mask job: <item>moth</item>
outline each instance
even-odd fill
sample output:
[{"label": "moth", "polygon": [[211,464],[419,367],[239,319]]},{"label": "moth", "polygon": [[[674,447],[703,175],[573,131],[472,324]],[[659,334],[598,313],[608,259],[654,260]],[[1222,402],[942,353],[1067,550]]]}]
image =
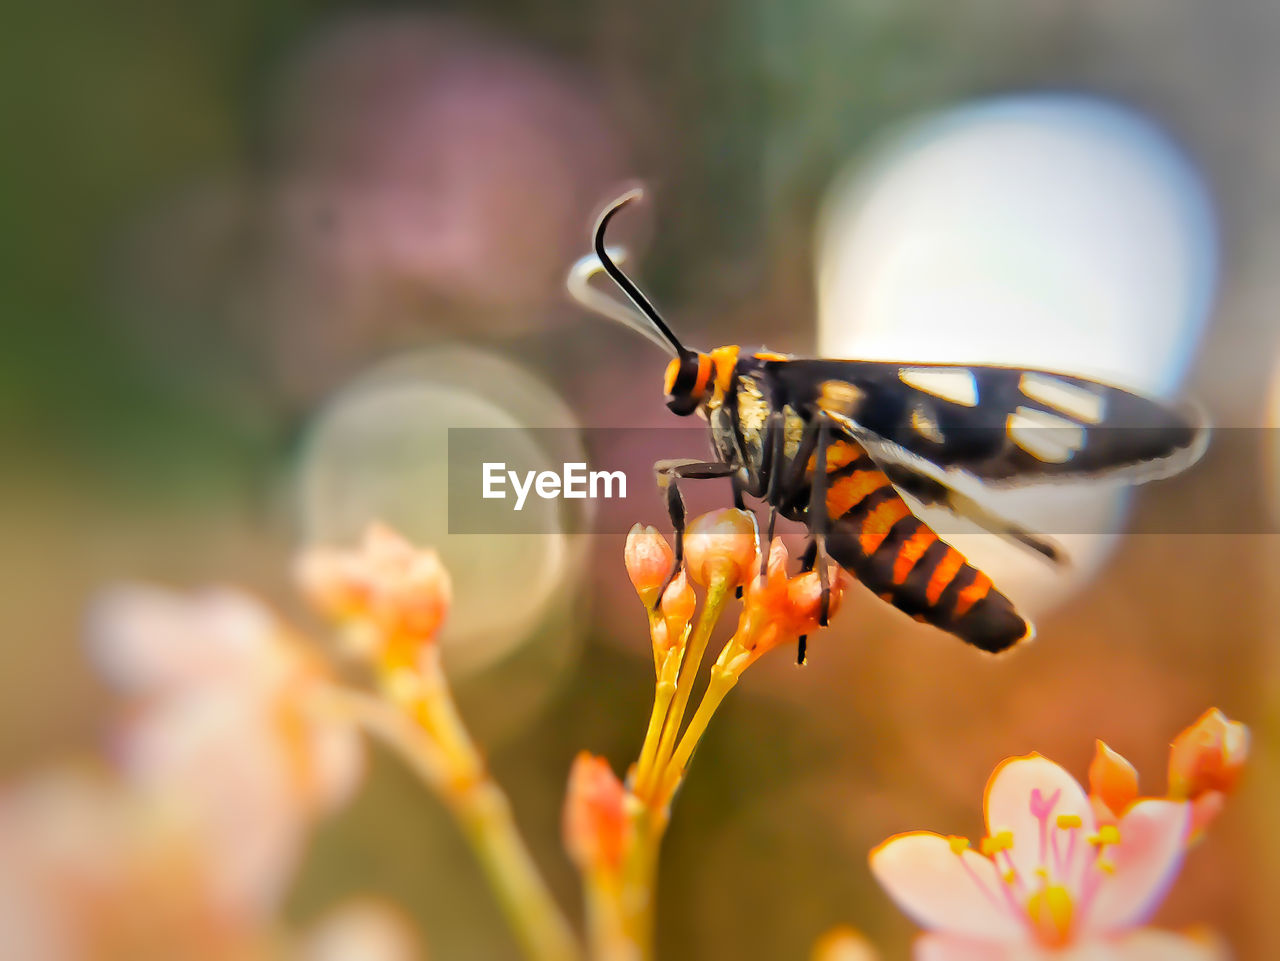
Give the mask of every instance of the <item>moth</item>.
[{"label": "moth", "polygon": [[[992,581],[913,512],[903,493],[926,505],[940,506],[1057,563],[1064,559],[1053,541],[989,510],[966,490],[1107,476],[1140,483],[1176,474],[1194,463],[1206,449],[1207,429],[1203,415],[1096,381],[1047,370],[1012,367],[804,358],[725,345],[704,353],[684,346],[636,284],[623,272],[605,241],[608,225],[617,212],[641,195],[634,189],[607,206],[594,231],[594,254],[581,259],[570,274],[569,289],[580,303],[633,327],[673,355],[663,380],[667,407],[678,416],[698,415],[708,422],[714,459],[661,461],[655,466],[676,536],[674,575],[682,559],[685,516],[680,481],[728,477],[737,507],[757,498],[768,510],[766,544],[771,540],[778,515],[803,524],[809,533],[802,567],[819,571],[823,586],[821,623],[825,625],[830,595],[827,571],[832,560],[893,606],[986,652],[1001,652],[1033,636],[1034,628]],[[590,286],[601,270],[619,286],[635,310]]]}]

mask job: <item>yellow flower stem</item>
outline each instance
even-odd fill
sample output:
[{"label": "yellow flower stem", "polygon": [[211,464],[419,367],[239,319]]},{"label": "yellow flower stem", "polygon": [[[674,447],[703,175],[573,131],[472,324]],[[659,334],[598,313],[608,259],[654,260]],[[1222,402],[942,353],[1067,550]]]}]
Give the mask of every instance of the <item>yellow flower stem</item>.
[{"label": "yellow flower stem", "polygon": [[588,948],[591,961],[640,961],[646,956],[628,929],[620,878],[614,873],[598,870],[587,871],[583,878]]},{"label": "yellow flower stem", "polygon": [[[464,726],[452,698],[436,647],[427,648],[416,660],[414,671],[400,658],[388,657],[380,664],[381,680],[389,698],[418,723],[437,753],[443,777],[423,779],[437,791],[458,822],[493,889],[527,957],[534,961],[575,961],[581,954],[576,938],[542,878],[516,826],[507,797],[493,779]],[[402,737],[383,740],[399,751],[412,748],[412,742]],[[376,727],[366,725],[374,734],[386,734],[389,724]],[[414,770],[423,771],[422,762],[407,758]]]},{"label": "yellow flower stem", "polygon": [[[619,954],[619,958],[633,958],[639,961],[649,961],[653,956],[653,938],[656,876],[660,842],[667,824],[666,811],[655,809],[634,795],[629,795],[627,811],[628,825],[628,842],[621,872],[621,883],[615,894],[618,899],[617,912],[625,937],[623,941],[632,954]],[[613,956],[604,955],[611,961]],[[599,961],[594,954],[593,961]]]},{"label": "yellow flower stem", "polygon": [[729,581],[723,577],[714,577],[708,587],[706,600],[688,644],[678,678],[675,695],[668,711],[653,766],[644,779],[637,779],[636,794],[647,803],[652,803],[661,784],[661,776],[673,751],[688,702],[711,634],[723,610],[729,595]]},{"label": "yellow flower stem", "polygon": [[584,883],[589,951],[591,961],[651,961],[653,954],[654,879],[656,875],[658,843],[665,827],[665,817],[648,806],[633,794],[628,794],[626,808],[627,836],[622,863],[618,865],[602,865],[584,872]]},{"label": "yellow flower stem", "polygon": [[723,666],[718,662],[712,669],[708,685],[696,711],[663,773],[658,798],[668,803],[681,782],[693,753],[705,732],[713,715],[729,692],[735,687],[740,674]]},{"label": "yellow flower stem", "polygon": [[636,770],[635,781],[638,784],[649,779],[656,759],[660,740],[665,724],[671,702],[676,690],[676,678],[682,661],[679,649],[673,649],[667,653],[659,672],[655,690],[654,703]]}]

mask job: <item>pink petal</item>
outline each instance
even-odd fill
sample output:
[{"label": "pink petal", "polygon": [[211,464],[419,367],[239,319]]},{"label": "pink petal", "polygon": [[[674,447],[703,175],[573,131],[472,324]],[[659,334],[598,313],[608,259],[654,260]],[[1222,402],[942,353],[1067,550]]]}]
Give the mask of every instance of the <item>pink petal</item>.
[{"label": "pink petal", "polygon": [[372,899],[362,899],[347,902],[328,912],[308,933],[303,943],[300,955],[301,961],[421,961],[425,956],[419,945],[417,934],[407,919],[395,909]]},{"label": "pink petal", "polygon": [[1190,826],[1190,805],[1185,802],[1147,799],[1134,804],[1118,823],[1120,843],[1105,850],[1105,855],[1115,866],[1114,873],[1104,879],[1093,901],[1087,907],[1082,929],[1085,934],[1113,931],[1142,923],[1161,900],[1180,866]]},{"label": "pink petal", "polygon": [[[1230,954],[1221,941],[1209,938],[1190,937],[1170,932],[1144,928],[1113,940],[1115,961],[1228,961]],[[1083,956],[1077,961],[1085,961]]]},{"label": "pink petal", "polygon": [[104,677],[121,691],[145,696],[164,693],[211,680],[235,679],[252,670],[276,631],[272,614],[251,596],[229,589],[211,589],[190,596],[146,585],[120,585],[103,591],[89,607],[87,630],[91,658]]},{"label": "pink petal", "polygon": [[995,941],[1009,941],[1025,936],[1026,930],[1003,901],[1002,887],[994,863],[970,849],[957,856],[946,837],[929,832],[913,832],[892,837],[870,853],[871,872],[902,910],[925,928]]},{"label": "pink petal", "polygon": [[912,955],[913,961],[1228,961],[1229,955],[1220,943],[1152,929],[1143,929],[1119,937],[1078,941],[1062,949],[1045,948],[1030,942],[1023,944],[1002,944],[946,935],[924,935],[915,942]]},{"label": "pink petal", "polygon": [[[1095,830],[1094,813],[1088,797],[1078,782],[1060,766],[1038,754],[1006,759],[997,766],[987,784],[984,803],[988,833],[993,837],[1005,831],[1013,833],[1013,849],[1008,853],[1024,882],[1033,880],[1036,869],[1046,862],[1052,863],[1052,855],[1047,847],[1057,830],[1057,817],[1064,815],[1074,815],[1080,818],[1084,835]],[[1046,814],[1043,820],[1032,811],[1038,804]]]},{"label": "pink petal", "polygon": [[913,944],[912,961],[1037,961],[1041,959],[1058,961],[1057,957],[1029,942],[1023,944],[1001,943],[949,935],[928,934],[920,936]]}]

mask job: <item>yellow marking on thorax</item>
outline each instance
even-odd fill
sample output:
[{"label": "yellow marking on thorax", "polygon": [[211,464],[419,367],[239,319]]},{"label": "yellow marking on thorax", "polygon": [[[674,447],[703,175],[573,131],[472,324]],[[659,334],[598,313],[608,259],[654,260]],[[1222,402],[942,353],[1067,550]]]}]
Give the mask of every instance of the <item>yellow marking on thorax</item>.
[{"label": "yellow marking on thorax", "polygon": [[819,387],[818,407],[825,412],[849,417],[856,414],[865,396],[865,391],[845,380],[833,379],[822,382]]}]

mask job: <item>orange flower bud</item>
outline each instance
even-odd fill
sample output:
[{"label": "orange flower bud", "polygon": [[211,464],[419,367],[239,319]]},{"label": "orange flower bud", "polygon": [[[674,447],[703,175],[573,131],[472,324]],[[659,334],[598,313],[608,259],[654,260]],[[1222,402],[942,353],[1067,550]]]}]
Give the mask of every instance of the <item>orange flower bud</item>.
[{"label": "orange flower bud", "polygon": [[571,858],[581,870],[617,870],[621,865],[626,838],[625,789],[605,759],[584,751],[577,754],[570,772],[563,817],[564,843]]},{"label": "orange flower bud", "polygon": [[646,605],[651,604],[658,589],[662,586],[674,563],[674,552],[666,540],[653,526],[643,526],[637,523],[628,534],[624,550],[624,563],[633,585]]},{"label": "orange flower bud", "polygon": [[314,547],[301,552],[294,563],[294,579],[303,595],[318,610],[325,615],[339,620],[359,615],[367,609],[369,585],[349,552],[327,547]]},{"label": "orange flower bud", "polygon": [[652,643],[655,652],[658,656],[657,662],[659,666],[662,662],[662,657],[672,649],[674,643],[678,642],[679,637],[673,641],[666,622],[660,619],[652,622],[650,630]]},{"label": "orange flower bud", "polygon": [[723,509],[699,516],[688,527],[685,536],[685,561],[690,577],[699,584],[708,585],[714,580],[723,579],[729,588],[745,583],[752,575],[757,561],[755,524],[753,516],[743,510]]},{"label": "orange flower bud", "polygon": [[451,579],[435,551],[419,550],[387,526],[375,523],[369,526],[358,549],[315,548],[303,553],[296,564],[296,576],[302,590],[321,611],[334,618],[366,618],[386,637],[419,642],[433,640],[447,613],[452,597]]},{"label": "orange flower bud", "polygon": [[1095,756],[1090,765],[1088,774],[1091,797],[1100,801],[1115,816],[1119,817],[1138,796],[1138,775],[1132,764],[1102,741],[1097,739]]},{"label": "orange flower bud", "polygon": [[1169,795],[1176,799],[1195,799],[1209,790],[1229,795],[1236,786],[1248,756],[1249,731],[1242,723],[1231,721],[1217,709],[1213,707],[1175,738],[1171,746],[1169,761]]},{"label": "orange flower bud", "polygon": [[[769,650],[796,640],[801,635],[819,630],[822,588],[819,574],[814,570],[792,578],[787,577],[788,554],[780,537],[770,545],[770,556],[765,577],[753,576],[746,584],[744,591],[744,606],[735,637],[736,644],[745,657],[733,660],[735,672],[740,672]],[[829,570],[830,595],[828,614],[834,616],[852,579],[846,572],[834,565]]]},{"label": "orange flower bud", "polygon": [[371,609],[374,618],[385,630],[420,639],[433,638],[446,617],[452,594],[451,579],[435,551],[424,551],[417,554],[396,576],[374,585]]},{"label": "orange flower bud", "polygon": [[696,596],[683,570],[673,580],[664,593],[661,603],[661,610],[671,644],[679,643],[685,629],[696,611]]},{"label": "orange flower bud", "polygon": [[1202,838],[1209,825],[1216,819],[1225,807],[1226,795],[1217,791],[1206,791],[1191,801],[1191,822],[1189,830],[1188,843],[1194,843]]},{"label": "orange flower bud", "polygon": [[848,926],[839,926],[829,931],[815,943],[811,956],[812,961],[879,961],[879,955],[869,941],[856,930]]},{"label": "orange flower bud", "polygon": [[[822,586],[820,576],[817,571],[810,571],[790,580],[787,585],[787,598],[790,607],[788,629],[796,635],[812,633],[820,628]],[[833,565],[829,573],[830,594],[828,604],[828,619],[834,617],[840,606],[850,578],[843,570]]]}]

